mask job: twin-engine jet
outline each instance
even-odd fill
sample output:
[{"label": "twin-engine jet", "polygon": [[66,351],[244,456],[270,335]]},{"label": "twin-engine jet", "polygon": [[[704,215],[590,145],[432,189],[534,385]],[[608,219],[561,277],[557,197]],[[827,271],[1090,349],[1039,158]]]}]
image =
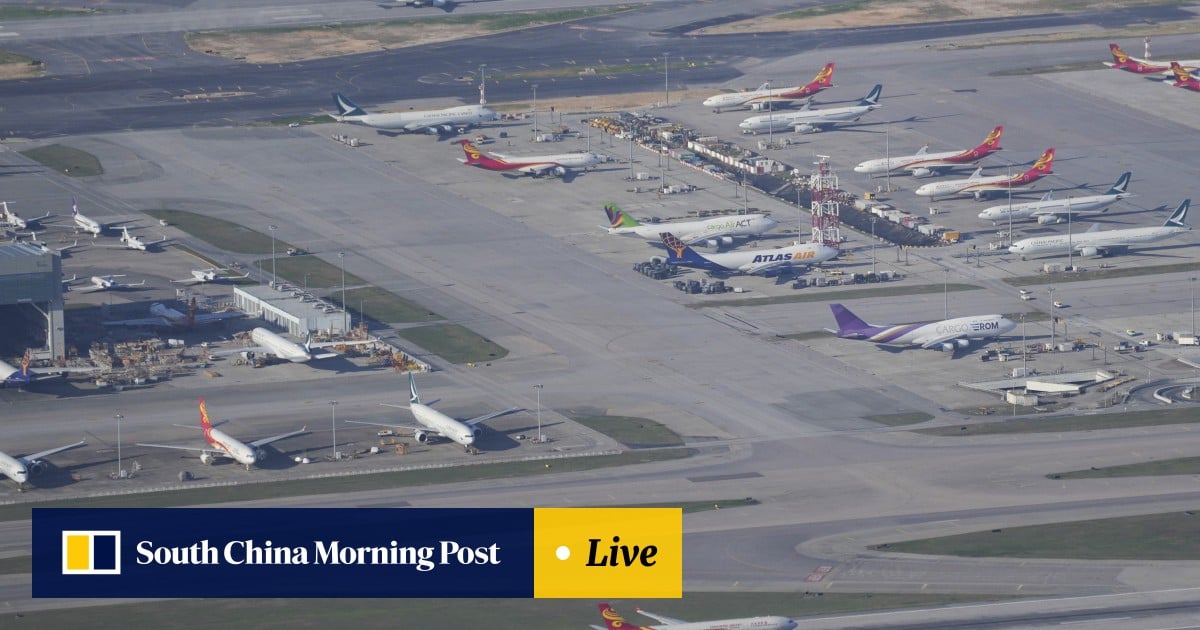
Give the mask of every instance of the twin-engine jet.
[{"label": "twin-engine jet", "polygon": [[723,108],[728,108],[749,106],[755,109],[764,109],[767,103],[785,105],[793,101],[808,98],[833,85],[834,63],[830,62],[825,65],[812,81],[804,85],[784,88],[771,88],[768,81],[756,89],[715,95],[704,100],[703,105],[714,108],[718,112]]},{"label": "twin-engine jet", "polygon": [[244,466],[248,470],[266,457],[266,452],[261,447],[280,440],[308,433],[305,426],[298,430],[245,443],[215,428],[228,422],[227,420],[215,423],[211,422],[207,413],[204,400],[199,399],[200,427],[208,447],[196,447],[143,443],[138,443],[138,446],[184,450],[200,452],[201,462],[212,465],[217,457],[231,458]]},{"label": "twin-engine jet", "polygon": [[923,185],[914,191],[916,195],[934,198],[967,195],[973,195],[978,199],[984,199],[994,193],[1009,191],[1027,191],[1032,189],[1032,183],[1053,172],[1051,168],[1056,149],[1050,148],[1045,151],[1030,169],[1023,173],[1011,176],[1007,175],[982,176],[982,168],[978,168],[970,178],[935,182]]},{"label": "twin-engine jet", "polygon": [[999,144],[1004,126],[997,126],[989,133],[981,144],[972,149],[963,149],[952,151],[933,153],[927,153],[928,146],[922,147],[917,154],[864,161],[854,168],[855,172],[874,176],[903,171],[917,178],[929,177],[939,175],[952,168],[966,164],[973,164],[994,152],[1002,150]]},{"label": "twin-engine jet", "polygon": [[647,240],[660,240],[663,229],[668,229],[687,245],[706,245],[714,248],[733,244],[735,238],[758,236],[777,227],[780,223],[764,214],[748,214],[728,215],[700,220],[663,223],[642,224],[627,214],[614,203],[607,203],[604,207],[611,224],[605,228],[609,234],[631,234]]}]

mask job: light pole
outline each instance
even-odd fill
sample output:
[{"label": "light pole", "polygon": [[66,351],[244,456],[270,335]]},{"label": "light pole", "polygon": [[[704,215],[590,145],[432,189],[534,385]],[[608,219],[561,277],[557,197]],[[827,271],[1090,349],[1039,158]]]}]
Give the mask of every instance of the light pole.
[{"label": "light pole", "polygon": [[1072,197],[1068,196],[1066,205],[1066,209],[1068,218],[1068,262],[1067,271],[1073,271],[1073,240],[1072,223],[1071,200]]},{"label": "light pole", "polygon": [[1194,292],[1196,277],[1191,277],[1189,284],[1191,291],[1190,290],[1191,313],[1191,326],[1190,330],[1193,337],[1196,335],[1195,318],[1195,299]]},{"label": "light pole", "polygon": [[308,293],[307,286],[308,279],[310,275],[310,273],[304,273],[303,282],[304,280],[304,293],[306,294]]},{"label": "light pole", "polygon": [[345,276],[344,267],[344,252],[339,252],[338,254],[341,270],[341,291],[342,297],[341,302],[344,315],[343,318],[343,335],[349,333],[349,326],[346,318],[348,315],[348,306],[346,302]]},{"label": "light pole", "polygon": [[669,106],[669,54],[671,53],[664,52],[664,80],[665,96],[664,107]]},{"label": "light pole", "polygon": [[890,157],[890,120],[885,123],[885,170],[887,192],[891,194],[890,175],[891,168]]},{"label": "light pole", "polygon": [[1052,351],[1054,350],[1054,346],[1056,329],[1056,316],[1055,318],[1056,308],[1054,298],[1054,288],[1050,287],[1048,291],[1051,303],[1051,317],[1052,333],[1050,346]]},{"label": "light pole", "polygon": [[531,87],[532,87],[533,97],[533,123],[534,139],[536,143],[536,140],[538,131],[537,122],[537,98],[536,91],[537,93],[538,84],[534,83]]},{"label": "light pole", "polygon": [[876,270],[876,263],[875,246],[876,242],[875,230],[875,226],[877,218],[876,216],[871,216],[871,232],[872,238],[871,247],[872,265],[871,272],[872,276],[875,276]]},{"label": "light pole", "polygon": [[[1012,244],[1012,192],[1011,185],[1007,187],[1008,203],[1008,222],[1007,243],[1010,247]],[[1012,165],[1010,161],[1008,168],[1008,178],[1011,183],[1012,177]]]},{"label": "light pole", "polygon": [[276,285],[277,281],[275,259],[275,231],[277,230],[277,226],[271,223],[268,227],[271,236],[272,266],[272,281],[271,285],[273,289]]},{"label": "light pole", "polygon": [[339,401],[333,400],[329,402],[331,409],[331,421],[333,445],[333,459],[336,461],[340,459],[338,449],[337,451],[336,428],[336,407]]},{"label": "light pole", "polygon": [[123,419],[123,415],[117,412],[114,416],[117,426],[117,454],[118,464],[117,479],[121,479],[124,477],[122,465],[121,446],[121,420]]},{"label": "light pole", "polygon": [[770,99],[768,99],[767,104],[768,108],[769,126],[769,135],[768,148],[774,148],[773,137],[773,110],[772,103]]},{"label": "light pole", "polygon": [[944,268],[944,291],[945,313],[944,319],[949,319],[949,309],[948,286],[948,282],[949,268]]},{"label": "light pole", "polygon": [[540,396],[543,386],[542,384],[536,384],[532,386],[536,391],[537,395],[537,407],[538,443],[542,443],[542,426],[540,412],[541,414]]}]

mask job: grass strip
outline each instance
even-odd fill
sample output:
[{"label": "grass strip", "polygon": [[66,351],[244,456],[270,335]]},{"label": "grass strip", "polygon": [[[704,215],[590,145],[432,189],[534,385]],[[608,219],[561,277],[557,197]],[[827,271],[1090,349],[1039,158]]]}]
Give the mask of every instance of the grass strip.
[{"label": "grass strip", "polygon": [[1050,474],[1047,478],[1058,479],[1079,479],[1142,476],[1194,475],[1200,474],[1200,457],[1185,457],[1152,461],[1139,463]]},{"label": "grass strip", "polygon": [[884,287],[830,291],[799,292],[789,295],[754,298],[730,299],[721,299],[688,304],[688,308],[704,308],[717,307],[724,308],[814,302],[838,301],[860,299],[915,295],[934,293],[968,291],[980,289],[977,285],[952,283],[947,285],[928,285],[906,286],[896,285]]},{"label": "grass strip", "polygon": [[21,154],[51,169],[72,177],[84,177],[100,175],[105,172],[98,158],[87,152],[60,144],[53,144],[21,151]]},{"label": "grass strip", "polygon": [[454,364],[478,364],[500,359],[508,354],[508,350],[488,339],[460,325],[454,324],[432,324],[434,325],[405,328],[395,331],[398,336]]},{"label": "grass strip", "polygon": [[[1192,407],[1177,407],[1168,409],[1071,416],[1044,416],[1018,420],[918,429],[917,433],[939,436],[968,436],[1031,433],[1044,433],[1095,430],[1195,423],[1200,422],[1200,414]],[[997,411],[1009,408],[998,404]]]}]

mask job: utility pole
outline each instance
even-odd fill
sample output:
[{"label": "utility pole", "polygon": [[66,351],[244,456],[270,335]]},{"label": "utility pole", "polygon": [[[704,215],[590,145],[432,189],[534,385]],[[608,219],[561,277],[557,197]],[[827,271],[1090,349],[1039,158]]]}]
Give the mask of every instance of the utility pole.
[{"label": "utility pole", "polygon": [[343,320],[343,329],[342,334],[344,335],[349,332],[349,324],[346,318],[348,315],[348,306],[346,302],[345,276],[344,267],[344,252],[339,252],[338,254],[341,270],[341,293],[342,295],[341,304],[344,315]]},{"label": "utility pole", "polygon": [[1056,308],[1054,300],[1054,288],[1050,287],[1048,290],[1051,303],[1051,317],[1052,333],[1050,347],[1051,345],[1051,351],[1054,351],[1056,327]]},{"label": "utility pole", "polygon": [[275,257],[275,231],[277,230],[277,226],[271,223],[268,227],[271,237],[271,247],[272,255],[271,259],[272,263],[272,276],[271,287],[274,288],[277,284]]},{"label": "utility pole", "polygon": [[669,57],[670,53],[664,51],[664,78],[665,96],[664,107],[669,107]]},{"label": "utility pole", "polygon": [[541,414],[540,395],[543,388],[543,384],[536,384],[532,386],[536,391],[537,395],[537,416],[538,436],[537,441],[539,444],[543,442],[542,426],[541,419]]},{"label": "utility pole", "polygon": [[122,465],[121,444],[121,421],[124,416],[117,412],[114,416],[116,421],[117,429],[117,462],[118,464],[117,479],[123,479],[125,477]]},{"label": "utility pole", "polygon": [[533,123],[534,139],[536,143],[537,133],[538,135],[537,114],[537,93],[538,83],[532,84],[533,100]]},{"label": "utility pole", "polygon": [[333,445],[333,459],[336,461],[340,459],[338,449],[337,451],[336,428],[336,407],[339,401],[334,400],[330,401],[331,411],[331,421]]}]

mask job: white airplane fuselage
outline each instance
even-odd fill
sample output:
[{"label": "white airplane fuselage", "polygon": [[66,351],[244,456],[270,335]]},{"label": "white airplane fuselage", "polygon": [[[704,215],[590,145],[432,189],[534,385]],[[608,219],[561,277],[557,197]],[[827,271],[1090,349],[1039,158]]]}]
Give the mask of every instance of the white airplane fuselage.
[{"label": "white airplane fuselage", "polygon": [[475,441],[476,433],[475,428],[448,416],[433,408],[420,403],[411,403],[409,407],[414,418],[421,425],[430,429],[467,448],[471,447]]},{"label": "white airplane fuselage", "polygon": [[761,249],[724,252],[703,255],[708,261],[727,270],[748,273],[766,264],[781,261],[786,262],[780,267],[810,265],[817,264],[833,258],[839,253],[837,249],[818,243],[801,243],[776,249]]},{"label": "white airplane fuselage", "polygon": [[1012,220],[1036,218],[1040,216],[1062,215],[1062,220],[1049,221],[1050,223],[1065,222],[1065,215],[1092,212],[1102,209],[1130,195],[1126,194],[1113,194],[1027,202],[998,205],[985,209],[977,216],[981,219],[996,221],[1008,220],[1010,213]]},{"label": "white airplane fuselage", "polygon": [[772,131],[785,131],[793,129],[799,130],[833,123],[854,121],[878,107],[878,105],[859,105],[847,107],[818,110],[806,110],[751,117],[746,119],[739,124],[739,128],[745,133],[760,133]]},{"label": "white airplane fuselage", "polygon": [[417,131],[441,125],[455,126],[460,125],[474,125],[495,120],[497,116],[493,110],[481,105],[467,105],[438,110],[371,114],[343,116],[334,117],[340,121],[358,123],[379,129]]},{"label": "white airplane fuselage", "polygon": [[763,214],[748,214],[711,218],[703,220],[639,225],[634,227],[608,228],[611,234],[632,234],[648,240],[659,240],[662,232],[669,231],[685,242],[692,242],[712,234],[719,235],[714,238],[727,237],[744,237],[760,235],[777,227],[779,222]]},{"label": "white airplane fuselage", "polygon": [[1009,249],[1010,253],[1018,254],[1023,258],[1033,255],[1048,254],[1063,254],[1070,248],[1079,256],[1094,256],[1107,249],[1118,249],[1130,244],[1142,244],[1151,243],[1167,239],[1189,230],[1185,227],[1156,226],[1092,232],[1087,232],[1030,238],[1015,242]]},{"label": "white airplane fuselage", "polygon": [[[966,179],[950,180],[930,183],[917,188],[913,193],[919,196],[935,197],[952,196],[963,194],[972,194],[972,189],[978,186],[1000,185],[1010,180],[1009,175],[1000,175],[996,176],[985,176],[972,179]],[[1018,185],[1009,187],[1013,192],[1032,190],[1032,185]]]},{"label": "white airplane fuselage", "polygon": [[24,484],[28,482],[29,476],[29,470],[26,464],[20,460],[4,453],[0,452],[0,472],[17,483]]},{"label": "white airplane fuselage", "polygon": [[884,158],[865,161],[857,165],[853,170],[857,173],[873,175],[905,170],[912,170],[926,164],[930,164],[934,166],[943,166],[943,160],[963,155],[967,150],[962,150]]},{"label": "white airplane fuselage", "polygon": [[269,330],[260,327],[251,330],[251,338],[253,342],[268,349],[268,351],[281,359],[296,363],[302,363],[310,361],[312,356],[302,345],[292,342]]},{"label": "white airplane fuselage", "polygon": [[216,428],[211,428],[209,432],[208,440],[211,445],[239,463],[247,467],[254,465],[265,457],[265,452],[255,448],[227,434]]},{"label": "white airplane fuselage", "polygon": [[753,102],[762,103],[768,102],[777,103],[787,103],[797,99],[791,97],[777,98],[784,94],[801,90],[804,86],[796,86],[785,88],[779,88],[759,89],[741,92],[734,92],[715,95],[704,100],[702,105],[719,109],[724,108],[741,107]]}]

